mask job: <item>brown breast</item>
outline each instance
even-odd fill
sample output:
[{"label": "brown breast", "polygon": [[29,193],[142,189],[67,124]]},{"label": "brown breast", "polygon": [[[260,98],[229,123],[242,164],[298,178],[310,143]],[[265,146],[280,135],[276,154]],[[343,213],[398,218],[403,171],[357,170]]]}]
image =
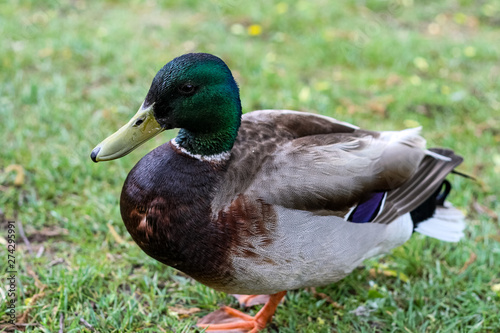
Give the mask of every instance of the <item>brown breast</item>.
[{"label": "brown breast", "polygon": [[178,152],[170,142],[157,148],[141,159],[128,175],[122,191],[120,203],[122,219],[135,242],[149,255],[159,261],[182,271],[201,282],[214,288],[228,284],[231,279],[231,266],[229,258],[229,250],[233,235],[211,221],[212,214],[210,205],[218,184],[224,171],[224,165],[215,165],[197,160]]}]

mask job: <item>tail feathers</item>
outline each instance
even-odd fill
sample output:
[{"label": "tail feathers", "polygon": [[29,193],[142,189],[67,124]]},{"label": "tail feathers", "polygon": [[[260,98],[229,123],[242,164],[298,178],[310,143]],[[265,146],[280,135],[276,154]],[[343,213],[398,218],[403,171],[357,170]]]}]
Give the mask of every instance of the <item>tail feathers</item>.
[{"label": "tail feathers", "polygon": [[434,215],[430,218],[418,223],[414,230],[420,233],[443,241],[452,242],[457,242],[464,237],[465,221],[464,222],[465,217],[461,211],[455,208],[450,204],[447,201],[444,206],[437,206]]},{"label": "tail feathers", "polygon": [[[456,155],[450,150],[436,148],[432,148],[428,150],[439,159],[432,156],[426,156],[421,163],[418,170],[411,179],[395,190],[389,191],[384,209],[374,220],[375,223],[389,223],[398,217],[408,212],[412,212],[412,220],[416,224],[433,216],[436,205],[439,205],[436,201],[444,179],[454,168],[462,162],[462,157]],[[419,209],[423,204],[426,208]],[[450,157],[450,162],[444,161]],[[413,213],[416,209],[418,212]]]}]

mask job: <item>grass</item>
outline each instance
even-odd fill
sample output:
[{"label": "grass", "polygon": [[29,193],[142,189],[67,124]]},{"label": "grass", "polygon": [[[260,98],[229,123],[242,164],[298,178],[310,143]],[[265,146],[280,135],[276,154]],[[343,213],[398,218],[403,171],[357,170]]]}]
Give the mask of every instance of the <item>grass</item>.
[{"label": "grass", "polygon": [[[226,61],[240,83],[244,111],[262,108],[283,108],[316,112],[376,130],[400,129],[422,125],[430,146],[450,147],[466,157],[460,169],[481,179],[475,182],[455,176],[450,178],[455,190],[452,201],[469,215],[466,239],[457,244],[448,244],[418,235],[380,260],[371,260],[339,283],[316,289],[341,305],[340,309],[308,290],[291,291],[266,331],[275,332],[500,332],[500,229],[498,225],[500,168],[500,57],[500,6],[496,0],[446,0],[438,2],[404,0],[241,2],[235,0],[211,1],[103,1],[99,2],[11,0],[0,5],[0,142],[0,205],[4,218],[21,222],[33,249],[31,254],[18,233],[17,263],[18,275],[18,316],[25,315],[18,329],[28,332],[55,332],[64,326],[64,332],[91,332],[80,321],[81,317],[99,332],[191,332],[198,318],[224,304],[235,305],[233,298],[200,285],[184,275],[147,257],[132,241],[121,221],[118,199],[125,176],[140,157],[175,134],[160,135],[125,158],[95,165],[89,160],[90,149],[124,123],[137,111],[157,70],[173,57],[192,51],[215,53]],[[6,267],[6,221],[0,225],[1,268]],[[0,322],[7,322],[5,302],[0,303]],[[11,332],[14,327],[0,324],[0,331]]]}]

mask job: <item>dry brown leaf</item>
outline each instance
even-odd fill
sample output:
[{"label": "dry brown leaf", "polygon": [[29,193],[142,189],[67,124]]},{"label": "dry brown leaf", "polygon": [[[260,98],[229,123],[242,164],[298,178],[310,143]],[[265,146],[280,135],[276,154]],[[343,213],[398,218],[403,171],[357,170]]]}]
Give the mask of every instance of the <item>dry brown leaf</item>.
[{"label": "dry brown leaf", "polygon": [[393,102],[394,98],[391,96],[383,96],[375,98],[374,98],[368,101],[366,107],[371,111],[384,117],[386,114],[387,108],[389,104]]},{"label": "dry brown leaf", "polygon": [[107,225],[110,232],[113,237],[118,244],[123,244],[127,242],[120,236],[112,225],[108,223]]},{"label": "dry brown leaf", "polygon": [[485,214],[496,221],[498,221],[499,217],[497,213],[493,210],[483,205],[476,201],[474,201],[473,204],[472,203],[474,209],[480,214]]},{"label": "dry brown leaf", "polygon": [[402,81],[401,77],[396,74],[390,74],[387,78],[385,83],[386,85],[386,86],[390,87],[394,86],[399,85]]},{"label": "dry brown leaf", "polygon": [[310,287],[312,288],[309,288],[313,295],[314,296],[317,298],[324,300],[328,303],[333,307],[337,309],[344,309],[344,306],[335,301],[329,296],[324,293],[318,292],[317,292],[315,287]]},{"label": "dry brown leaf", "polygon": [[405,274],[404,273],[393,270],[378,268],[372,268],[369,270],[370,276],[375,277],[377,277],[377,275],[381,274],[387,277],[399,277],[403,282],[407,282],[409,281],[409,277]]},{"label": "dry brown leaf", "polygon": [[476,242],[480,242],[485,240],[486,239],[491,239],[495,241],[500,242],[500,235],[498,234],[490,234],[492,235],[480,236],[479,236],[474,239]]},{"label": "dry brown leaf", "polygon": [[0,324],[0,332],[23,332],[27,329],[25,328],[34,327],[40,327],[41,325],[37,323],[24,324],[22,323],[17,323],[13,325],[9,323],[7,324]]},{"label": "dry brown leaf", "polygon": [[179,318],[183,318],[192,315],[201,311],[201,309],[196,307],[190,308],[186,308],[178,306],[174,306],[176,307],[168,307],[170,313],[176,314]]},{"label": "dry brown leaf", "polygon": [[17,164],[14,164],[7,166],[4,171],[6,173],[8,173],[14,171],[16,172],[16,176],[14,180],[14,185],[16,186],[20,186],[24,184],[25,180],[25,173],[24,169],[21,165]]},{"label": "dry brown leaf", "polygon": [[53,227],[44,227],[44,228],[40,230],[28,229],[26,233],[27,233],[27,238],[28,238],[30,242],[37,243],[41,243],[45,241],[49,238],[54,237],[66,235],[70,234],[69,233],[68,229],[62,228],[55,226]]},{"label": "dry brown leaf", "polygon": [[344,97],[339,99],[339,102],[345,107],[348,114],[362,113],[364,111],[363,110],[360,106],[356,104],[350,99],[345,97]]},{"label": "dry brown leaf", "polygon": [[477,257],[477,255],[473,252],[471,252],[468,260],[464,263],[463,267],[459,270],[459,273],[463,273],[470,265],[476,261]]},{"label": "dry brown leaf", "polygon": [[27,305],[26,309],[21,316],[17,319],[17,323],[22,324],[26,323],[27,322],[27,318],[29,314],[37,300],[44,297],[45,293],[43,292],[46,287],[39,279],[36,273],[28,266],[26,269],[27,269],[28,276],[29,274],[35,281],[35,286],[40,289],[40,292],[31,297]]}]

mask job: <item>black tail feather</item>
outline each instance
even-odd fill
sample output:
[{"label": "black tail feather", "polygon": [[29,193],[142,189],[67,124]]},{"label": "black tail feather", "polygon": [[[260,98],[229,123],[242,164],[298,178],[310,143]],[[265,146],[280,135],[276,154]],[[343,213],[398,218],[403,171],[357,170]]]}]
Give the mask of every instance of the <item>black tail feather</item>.
[{"label": "black tail feather", "polygon": [[421,204],[416,208],[410,212],[411,217],[415,228],[419,223],[432,217],[434,214],[437,206],[443,206],[446,199],[452,188],[452,187],[449,181],[445,179],[435,192]]}]

